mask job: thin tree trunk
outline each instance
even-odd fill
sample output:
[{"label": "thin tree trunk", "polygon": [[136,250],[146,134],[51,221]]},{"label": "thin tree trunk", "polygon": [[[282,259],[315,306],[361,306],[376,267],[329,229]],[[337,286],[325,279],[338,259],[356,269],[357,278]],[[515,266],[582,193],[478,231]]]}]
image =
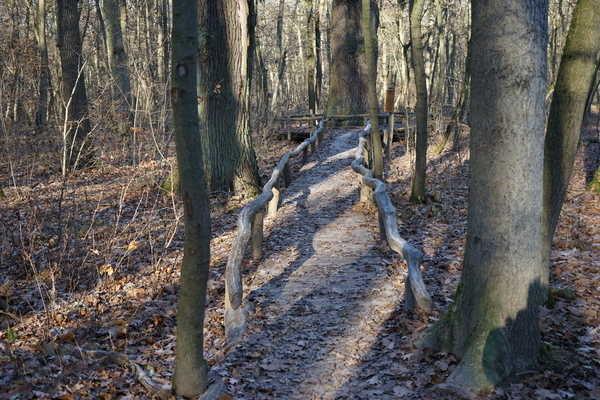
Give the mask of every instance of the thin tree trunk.
[{"label": "thin tree trunk", "polygon": [[286,57],[286,52],[283,46],[283,37],[285,0],[279,0],[276,28],[277,65],[277,72],[275,82],[273,88],[273,93],[271,103],[271,110],[275,110],[282,87],[285,69]]},{"label": "thin tree trunk", "polygon": [[101,0],[101,10],[104,22],[106,33],[106,39],[108,58],[112,76],[116,84],[114,95],[114,99],[117,105],[118,123],[119,132],[123,137],[128,138],[130,134],[129,129],[133,121],[131,110],[132,101],[130,80],[128,64],[128,57],[124,47],[123,36],[120,23],[121,19],[118,0]]},{"label": "thin tree trunk", "polygon": [[48,103],[50,87],[50,75],[47,44],[46,37],[46,0],[38,0],[36,15],[36,33],[38,48],[38,52],[40,60],[40,69],[38,81],[38,96],[35,117],[35,127],[36,133],[40,133],[46,124],[48,112]]},{"label": "thin tree trunk", "polygon": [[426,344],[456,354],[461,360],[446,382],[448,387],[475,392],[490,389],[509,376],[531,369],[536,363],[540,344],[539,321],[539,307],[544,301],[544,266],[542,260],[542,182],[544,127],[544,96],[546,88],[547,3],[542,1],[499,2],[494,0],[482,0],[472,4],[472,117],[468,223],[464,268],[454,301],[445,315],[430,332]]},{"label": "thin tree trunk", "polygon": [[415,75],[416,105],[416,132],[415,155],[415,163],[410,196],[411,201],[421,203],[426,201],[426,191],[425,187],[427,160],[427,131],[428,103],[427,88],[423,52],[423,46],[421,28],[421,20],[423,16],[424,8],[424,0],[410,0],[410,22],[411,46],[413,65]]},{"label": "thin tree trunk", "polygon": [[365,54],[367,61],[367,86],[371,131],[370,135],[371,141],[372,163],[372,169],[374,178],[383,180],[383,154],[381,136],[378,125],[378,113],[379,115],[376,84],[377,82],[377,61],[375,48],[377,43],[375,35],[376,21],[371,20],[371,0],[362,0],[362,26],[365,48]]},{"label": "thin tree trunk", "polygon": [[598,56],[600,52],[600,0],[577,0],[558,72],[548,119],[544,151],[544,236],[546,264],[549,260],[553,236],[557,225],[575,160],[589,95],[592,90],[598,64]]},{"label": "thin tree trunk", "polygon": [[210,220],[208,196],[203,175],[201,145],[198,119],[196,85],[196,61],[198,45],[197,22],[197,3],[180,0],[173,0],[172,59],[172,70],[171,81],[173,117],[178,165],[184,212],[185,238],[177,310],[176,363],[173,384],[177,395],[189,398],[196,397],[204,392],[207,386],[207,364],[203,356],[203,337],[206,291],[210,257]]},{"label": "thin tree trunk", "polygon": [[[316,112],[315,77],[316,68],[315,47],[315,31],[314,12],[315,8],[312,0],[305,0],[306,16],[306,42],[307,46],[303,63],[306,69],[306,81],[309,113],[313,114]],[[301,41],[300,44],[303,48],[304,45]]]},{"label": "thin tree trunk", "polygon": [[321,40],[321,31],[320,26],[321,22],[320,20],[321,12],[320,8],[322,3],[320,5],[320,0],[316,0],[315,15],[314,19],[315,31],[315,41],[314,39],[315,53],[316,72],[315,81],[315,87],[316,109],[322,109],[322,94],[323,74]]}]

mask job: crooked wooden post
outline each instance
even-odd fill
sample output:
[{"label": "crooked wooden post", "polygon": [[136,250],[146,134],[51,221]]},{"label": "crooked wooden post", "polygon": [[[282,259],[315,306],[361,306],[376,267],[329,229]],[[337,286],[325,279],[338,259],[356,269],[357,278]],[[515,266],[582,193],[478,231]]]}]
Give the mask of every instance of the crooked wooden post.
[{"label": "crooked wooden post", "polygon": [[252,227],[251,245],[252,251],[252,258],[259,261],[262,256],[263,229],[264,211],[258,211],[253,218]]}]

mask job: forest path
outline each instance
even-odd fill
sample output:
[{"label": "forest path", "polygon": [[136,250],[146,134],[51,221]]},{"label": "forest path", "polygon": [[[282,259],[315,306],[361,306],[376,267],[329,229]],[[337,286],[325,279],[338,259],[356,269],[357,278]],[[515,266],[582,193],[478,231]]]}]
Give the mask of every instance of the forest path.
[{"label": "forest path", "polygon": [[247,332],[241,342],[224,360],[223,366],[229,391],[237,399],[291,399],[388,398],[398,397],[399,383],[389,378],[400,376],[405,369],[397,343],[402,340],[396,327],[394,334],[384,335],[394,312],[400,305],[403,293],[403,275],[377,247],[377,220],[375,212],[363,213],[359,205],[359,179],[350,166],[358,140],[358,130],[346,131],[330,131],[318,150],[296,175],[292,183],[283,193],[284,199],[276,217],[266,223],[264,256],[253,274],[246,269],[245,294],[254,308],[249,315]]}]

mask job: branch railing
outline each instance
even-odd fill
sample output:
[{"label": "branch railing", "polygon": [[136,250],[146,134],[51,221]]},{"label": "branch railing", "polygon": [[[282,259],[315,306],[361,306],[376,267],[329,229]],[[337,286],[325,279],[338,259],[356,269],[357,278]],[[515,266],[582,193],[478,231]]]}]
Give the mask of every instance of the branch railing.
[{"label": "branch railing", "polygon": [[238,217],[238,231],[233,243],[231,251],[226,265],[225,276],[225,330],[227,342],[233,344],[244,332],[246,321],[246,310],[243,305],[242,262],[249,242],[252,241],[252,257],[256,259],[261,257],[261,249],[263,238],[263,220],[266,208],[267,214],[271,216],[275,214],[280,203],[280,189],[289,185],[290,180],[289,165],[290,159],[302,154],[305,160],[309,151],[313,151],[318,145],[325,128],[326,119],[322,119],[311,135],[294,149],[283,155],[275,167],[269,180],[264,186],[261,194],[252,201],[243,207]]},{"label": "branch railing", "polygon": [[361,175],[362,183],[373,190],[373,196],[378,209],[381,233],[392,250],[401,255],[407,264],[408,270],[408,276],[405,282],[405,309],[411,311],[418,311],[428,313],[431,309],[431,298],[424,284],[420,268],[423,256],[420,250],[413,246],[401,237],[398,230],[396,210],[387,192],[385,183],[378,179],[374,178],[372,170],[365,166],[365,156],[368,152],[368,138],[371,132],[371,126],[369,122],[366,127],[360,132],[358,145],[356,149],[355,158],[351,165],[355,172]]}]

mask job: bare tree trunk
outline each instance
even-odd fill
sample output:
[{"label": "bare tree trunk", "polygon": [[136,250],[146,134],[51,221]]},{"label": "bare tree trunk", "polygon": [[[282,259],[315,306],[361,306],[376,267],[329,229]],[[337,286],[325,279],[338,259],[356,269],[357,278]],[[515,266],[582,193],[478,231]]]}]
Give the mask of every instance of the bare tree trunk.
[{"label": "bare tree trunk", "polygon": [[371,131],[370,136],[371,140],[372,166],[373,176],[377,179],[383,180],[383,154],[381,136],[378,125],[378,116],[379,112],[376,86],[377,80],[377,61],[375,47],[377,42],[375,36],[376,22],[371,19],[371,0],[362,0],[362,26],[365,48],[365,53],[367,61],[367,85],[370,121],[371,125]]},{"label": "bare tree trunk", "polygon": [[156,12],[160,26],[157,33],[157,52],[158,78],[161,83],[167,79],[168,69],[168,23],[167,0],[156,0]]},{"label": "bare tree trunk", "polygon": [[200,0],[200,25],[204,30],[200,44],[199,79],[199,112],[201,125],[207,127],[206,139],[203,143],[204,163],[211,189],[216,190],[227,190],[233,186],[235,190],[251,197],[260,192],[260,179],[250,132],[250,98],[252,67],[255,46],[254,37],[255,16],[253,8],[253,0],[215,2]]},{"label": "bare tree trunk", "polygon": [[424,8],[424,0],[410,0],[410,21],[411,47],[413,64],[415,76],[416,104],[416,133],[415,156],[415,163],[410,197],[411,201],[421,203],[426,201],[426,191],[425,187],[427,160],[427,134],[428,103],[427,88],[423,52],[423,48],[421,28],[421,20],[423,16]]},{"label": "bare tree trunk", "polygon": [[[327,109],[327,114],[356,114],[363,113],[368,109],[367,92],[367,58],[365,54],[364,41],[361,26],[361,0],[334,0],[332,6],[331,27],[331,60],[329,78],[329,91]],[[374,21],[378,27],[378,10],[377,5],[373,0],[370,7]]]},{"label": "bare tree trunk", "polygon": [[203,337],[206,291],[210,257],[210,220],[208,196],[203,175],[201,145],[198,119],[196,85],[196,62],[198,45],[197,22],[197,3],[180,0],[173,0],[172,59],[172,69],[171,81],[173,118],[179,174],[184,210],[185,238],[177,310],[176,363],[173,384],[177,395],[189,398],[196,397],[204,392],[207,386],[207,364],[203,356]]},{"label": "bare tree trunk", "polygon": [[236,124],[236,136],[239,148],[239,155],[236,165],[236,172],[234,183],[237,191],[249,197],[253,197],[260,193],[260,179],[256,157],[252,142],[250,127],[250,108],[251,82],[253,66],[253,56],[255,44],[255,35],[256,17],[254,7],[254,0],[224,0],[228,35],[230,39],[230,64],[232,68],[231,73],[234,92],[238,104]]},{"label": "bare tree trunk", "polygon": [[48,112],[48,105],[50,86],[50,74],[48,56],[48,51],[46,37],[46,0],[38,0],[36,15],[36,33],[38,48],[38,52],[40,59],[40,71],[38,81],[38,93],[37,106],[35,116],[35,127],[36,133],[40,133],[46,123]]},{"label": "bare tree trunk", "polygon": [[81,39],[79,27],[79,20],[80,14],[78,6],[79,0],[56,0],[57,20],[57,44],[61,61],[62,87],[63,106],[65,107],[65,128],[63,134],[63,174],[66,174],[69,167],[76,167],[84,165],[91,161],[91,147],[87,138],[91,128],[88,113],[88,103],[86,91]]},{"label": "bare tree trunk", "polygon": [[528,0],[512,2],[484,0],[472,4],[472,116],[468,227],[463,271],[453,304],[431,332],[425,344],[456,354],[461,360],[446,382],[449,387],[476,392],[490,389],[509,376],[531,369],[536,364],[540,344],[539,321],[539,307],[544,301],[544,266],[542,260],[542,182],[544,127],[544,97],[546,86],[547,5],[545,1]]},{"label": "bare tree trunk", "polygon": [[237,157],[239,152],[236,138],[237,98],[229,64],[232,43],[227,41],[227,23],[223,3],[206,0],[199,0],[199,24],[201,31],[199,47],[198,78],[199,113],[200,123],[204,132],[204,137],[202,141],[203,157],[206,178],[211,190],[227,191],[232,188]]},{"label": "bare tree trunk", "polygon": [[[316,110],[315,79],[316,65],[315,52],[315,20],[314,22],[315,9],[313,0],[305,0],[304,4],[306,9],[306,42],[307,46],[305,54],[305,59],[303,63],[306,69],[306,79],[309,113],[314,114]],[[303,47],[302,41],[301,43],[302,47]]]},{"label": "bare tree trunk", "polygon": [[275,82],[273,88],[273,93],[271,103],[271,110],[275,110],[282,87],[285,69],[286,59],[286,52],[283,46],[283,28],[284,18],[285,0],[279,0],[276,28],[277,61],[277,70]]},{"label": "bare tree trunk", "polygon": [[316,0],[314,23],[315,27],[315,38],[314,42],[315,50],[315,62],[316,66],[315,87],[316,109],[322,109],[322,97],[323,71],[322,60],[321,37],[320,21],[321,11],[321,4],[325,3],[324,1],[320,4],[321,0]]},{"label": "bare tree trunk", "polygon": [[108,58],[112,76],[116,84],[114,98],[117,105],[118,123],[118,129],[121,135],[127,139],[130,135],[129,129],[133,121],[133,117],[131,111],[132,104],[130,78],[128,64],[128,57],[124,47],[123,36],[120,23],[121,19],[118,0],[101,0],[101,10],[104,21]]},{"label": "bare tree trunk", "polygon": [[575,160],[589,95],[592,90],[598,66],[598,56],[600,52],[600,3],[596,0],[578,0],[572,19],[558,72],[548,119],[544,151],[544,236],[546,265],[549,261],[552,240],[558,221]]}]

